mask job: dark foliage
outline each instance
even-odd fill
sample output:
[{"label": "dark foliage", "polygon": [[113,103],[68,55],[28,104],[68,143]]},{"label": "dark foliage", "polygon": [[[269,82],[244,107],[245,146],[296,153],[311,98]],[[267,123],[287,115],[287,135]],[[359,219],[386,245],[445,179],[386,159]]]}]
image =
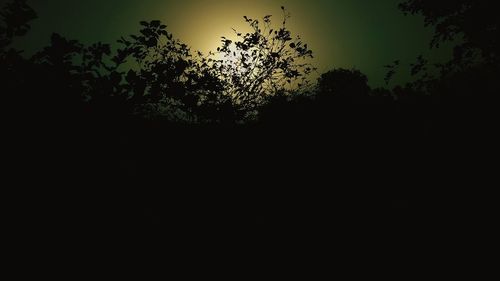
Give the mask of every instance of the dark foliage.
[{"label": "dark foliage", "polygon": [[499,40],[500,36],[498,15],[495,6],[496,2],[492,0],[476,1],[475,0],[445,1],[409,0],[400,4],[400,9],[406,13],[416,14],[420,14],[424,16],[426,25],[435,27],[434,37],[431,43],[431,47],[439,47],[440,43],[454,40],[460,42],[455,48],[455,61],[469,63],[479,54],[486,62],[494,63],[498,63],[499,53],[500,49]]},{"label": "dark foliage", "polygon": [[[477,185],[477,178],[470,177],[475,163],[465,159],[477,156],[477,143],[494,130],[496,97],[500,92],[498,80],[498,20],[491,8],[492,1],[405,1],[400,8],[407,13],[421,13],[436,30],[433,47],[446,40],[459,40],[453,61],[433,67],[421,56],[412,66],[413,82],[393,89],[370,88],[367,76],[355,69],[334,69],[321,75],[317,83],[312,85],[307,78],[315,69],[308,61],[314,54],[299,37],[293,37],[285,25],[289,15],[283,7],[283,24],[277,28],[271,24],[271,15],[260,20],[244,17],[253,32],[245,34],[236,31],[237,42],[222,37],[222,47],[206,56],[192,51],[172,35],[160,21],[143,21],[137,34],[119,38],[119,48],[100,42],[87,46],[56,34],[52,35],[50,44],[28,59],[10,47],[15,36],[25,35],[36,14],[24,1],[17,0],[3,7],[0,31],[0,76],[2,80],[2,107],[14,132],[12,167],[21,167],[17,181],[33,188],[23,198],[24,204],[36,204],[52,222],[44,221],[44,226],[67,221],[118,229],[143,228],[164,229],[198,227],[194,232],[233,222],[241,222],[237,231],[248,231],[257,216],[261,225],[277,225],[286,229],[300,221],[304,226],[317,227],[333,216],[338,220],[338,226],[362,230],[352,222],[358,220],[371,229],[392,230],[410,225],[393,223],[414,215],[407,206],[435,206],[455,183]],[[387,84],[396,72],[401,62],[396,61],[388,67]],[[394,212],[393,205],[407,211]],[[350,239],[345,231],[342,239]],[[42,197],[50,200],[39,202]]]}]

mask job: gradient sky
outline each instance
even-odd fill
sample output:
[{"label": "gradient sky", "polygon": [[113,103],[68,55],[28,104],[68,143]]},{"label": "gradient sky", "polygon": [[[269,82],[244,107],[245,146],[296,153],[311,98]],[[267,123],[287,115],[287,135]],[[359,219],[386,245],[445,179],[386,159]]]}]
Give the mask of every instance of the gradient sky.
[{"label": "gradient sky", "polygon": [[[244,26],[243,15],[255,18],[273,14],[276,22],[281,14],[280,6],[285,6],[292,15],[288,26],[294,35],[300,35],[315,53],[315,63],[320,73],[336,67],[357,68],[369,76],[371,86],[382,86],[385,73],[383,66],[397,59],[407,63],[413,62],[419,54],[427,54],[439,61],[444,59],[449,52],[445,49],[432,52],[428,50],[431,30],[423,28],[423,18],[412,16],[405,17],[396,7],[401,0],[233,0],[29,0],[28,2],[37,12],[40,18],[33,22],[33,27],[28,37],[20,39],[16,45],[26,49],[27,53],[48,44],[51,32],[56,32],[72,39],[78,39],[85,43],[100,41],[111,43],[121,36],[136,32],[139,28],[138,21],[158,19],[168,25],[168,30],[194,50],[208,51],[216,49],[220,41],[220,36],[232,35],[232,27],[240,29]],[[397,77],[398,82],[405,81],[407,76],[404,71]],[[0,0],[1,5],[8,0]]]}]

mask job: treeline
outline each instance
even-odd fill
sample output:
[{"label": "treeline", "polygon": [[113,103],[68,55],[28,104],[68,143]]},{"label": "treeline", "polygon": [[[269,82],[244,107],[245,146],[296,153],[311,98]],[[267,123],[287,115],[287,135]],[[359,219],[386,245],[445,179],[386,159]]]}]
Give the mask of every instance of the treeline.
[{"label": "treeline", "polygon": [[[121,194],[125,206],[164,205],[165,194],[185,193],[189,186],[196,186],[199,204],[207,206],[206,197],[224,197],[228,193],[215,191],[211,186],[250,190],[250,197],[266,198],[265,206],[277,206],[282,196],[318,202],[304,204],[319,210],[331,205],[329,200],[346,195],[364,198],[365,206],[385,205],[392,198],[406,197],[417,189],[416,199],[430,194],[418,187],[433,185],[445,186],[454,181],[449,178],[470,167],[457,160],[474,155],[464,141],[482,138],[494,130],[499,71],[498,19],[489,1],[405,1],[399,6],[404,13],[423,14],[427,25],[435,26],[435,35],[430,47],[437,47],[441,42],[459,39],[452,60],[444,64],[432,64],[421,56],[410,67],[415,81],[392,89],[370,88],[367,77],[357,69],[335,69],[321,75],[315,84],[307,79],[316,69],[309,63],[314,54],[299,37],[294,37],[286,27],[288,12],[283,8],[283,25],[273,26],[270,15],[260,19],[244,18],[253,31],[245,34],[235,31],[237,43],[223,37],[221,47],[208,54],[194,52],[172,35],[160,21],[141,22],[139,33],[119,38],[118,46],[98,42],[88,46],[57,34],[52,35],[51,44],[28,58],[10,46],[16,37],[27,35],[36,13],[22,0],[16,0],[4,6],[1,13],[0,42],[0,72],[4,111],[10,124],[21,140],[16,144],[23,146],[16,158],[29,162],[41,178],[54,177],[60,185],[104,186],[91,192],[109,204],[109,195]],[[401,67],[396,62],[388,66],[387,83]],[[285,205],[297,207],[291,198]],[[436,175],[442,180],[429,180]]]},{"label": "treeline", "polygon": [[[193,53],[187,46],[174,38],[160,21],[141,22],[140,33],[118,39],[119,48],[113,48],[110,44],[98,43],[86,46],[75,40],[69,40],[57,34],[52,35],[50,45],[37,52],[30,58],[24,58],[20,52],[9,47],[16,36],[24,36],[30,29],[29,24],[37,15],[24,1],[16,1],[5,6],[3,16],[1,55],[3,68],[4,87],[9,93],[17,92],[16,96],[25,98],[26,104],[38,105],[27,112],[41,110],[56,117],[93,114],[118,119],[130,116],[181,124],[243,124],[263,122],[263,118],[287,119],[286,112],[279,111],[282,103],[301,104],[352,103],[366,103],[370,100],[375,100],[379,103],[393,102],[413,95],[404,93],[395,94],[381,89],[371,90],[368,86],[366,77],[357,70],[337,69],[323,75],[317,84],[310,83],[307,76],[316,69],[307,60],[314,55],[299,38],[293,38],[285,25],[289,15],[283,8],[284,27],[273,29],[270,15],[260,21],[245,17],[245,21],[253,28],[253,33],[242,34],[234,31],[239,39],[237,43],[223,37],[222,45],[216,52],[204,55],[199,52]],[[309,114],[305,114],[300,117],[309,118]]]}]

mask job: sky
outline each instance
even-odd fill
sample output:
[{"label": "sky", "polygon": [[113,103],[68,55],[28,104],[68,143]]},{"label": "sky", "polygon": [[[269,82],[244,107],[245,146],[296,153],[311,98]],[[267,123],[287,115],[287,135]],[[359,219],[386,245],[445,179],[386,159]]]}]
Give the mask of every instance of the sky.
[{"label": "sky", "polygon": [[[385,73],[384,66],[395,60],[400,60],[404,63],[411,63],[421,54],[427,55],[437,61],[448,59],[449,50],[445,48],[435,51],[429,51],[429,43],[433,30],[424,28],[423,19],[418,16],[405,16],[396,8],[400,0],[205,0],[28,0],[29,4],[37,11],[39,18],[33,22],[32,29],[28,36],[19,40],[16,45],[30,53],[49,43],[50,34],[55,31],[71,39],[77,39],[85,43],[100,41],[113,44],[120,36],[136,33],[142,20],[160,20],[168,26],[167,30],[194,50],[205,52],[216,49],[220,42],[220,37],[234,35],[232,29],[245,30],[243,17],[260,18],[272,14],[275,21],[279,20],[282,12],[280,7],[284,5],[292,15],[288,26],[293,35],[300,35],[315,53],[314,63],[318,68],[319,74],[338,67],[359,69],[367,75],[372,86],[382,86]],[[403,82],[408,80],[408,70],[402,69],[395,82]],[[0,0],[1,5],[8,0]]]}]

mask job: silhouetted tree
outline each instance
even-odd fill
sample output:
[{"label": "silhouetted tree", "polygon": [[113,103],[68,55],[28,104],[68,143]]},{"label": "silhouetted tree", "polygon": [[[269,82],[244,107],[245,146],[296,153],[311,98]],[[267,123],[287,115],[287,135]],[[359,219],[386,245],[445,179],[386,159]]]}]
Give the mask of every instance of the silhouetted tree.
[{"label": "silhouetted tree", "polygon": [[3,51],[4,48],[11,44],[14,37],[23,36],[30,30],[29,22],[37,18],[35,11],[31,7],[27,5],[26,0],[16,0],[5,5],[0,13],[1,22],[0,29],[0,49]]},{"label": "silhouetted tree", "polygon": [[24,74],[24,61],[21,56],[21,52],[10,47],[14,38],[16,37],[25,35],[28,31],[30,29],[29,22],[36,18],[36,14],[34,10],[29,7],[24,0],[18,0],[6,4],[0,12],[0,75],[3,79],[3,87],[10,93],[23,83],[22,81]]},{"label": "silhouetted tree", "polygon": [[244,17],[253,32],[244,34],[235,30],[236,42],[222,36],[222,46],[218,48],[216,53],[212,54],[204,63],[208,63],[212,74],[224,82],[223,95],[229,97],[235,105],[245,113],[245,118],[250,118],[257,113],[258,108],[266,102],[266,98],[279,93],[294,92],[308,85],[308,76],[314,69],[308,59],[314,56],[307,44],[298,37],[294,38],[286,26],[287,21],[291,16],[282,6],[283,16],[281,27],[274,27],[271,22],[271,15],[266,16],[261,20]]},{"label": "silhouetted tree", "polygon": [[[427,147],[432,151],[433,166],[440,171],[439,178],[448,186],[453,184],[461,185],[465,182],[475,183],[477,177],[473,176],[479,169],[476,163],[486,163],[479,151],[484,150],[485,156],[493,147],[491,140],[495,132],[491,129],[497,126],[498,114],[496,107],[500,90],[498,79],[500,74],[499,53],[499,19],[495,1],[475,1],[471,0],[447,1],[407,0],[399,6],[406,13],[424,15],[426,25],[434,28],[434,37],[430,43],[431,47],[439,47],[440,43],[451,42],[455,45],[452,59],[445,63],[432,65],[427,59],[420,56],[412,66],[411,72],[415,75],[415,80],[404,87],[397,87],[393,94],[405,104],[405,113],[419,112],[413,116],[428,120],[432,146]],[[462,174],[459,184],[454,175]]]},{"label": "silhouetted tree", "polygon": [[[197,101],[190,99],[188,90],[193,86],[192,76],[194,63],[189,48],[166,31],[166,26],[157,20],[149,22],[141,22],[142,28],[138,35],[130,35],[128,39],[123,37],[118,41],[122,46],[111,60],[116,64],[112,67],[114,72],[124,76],[123,90],[138,107],[136,109],[138,113],[154,116],[159,116],[163,115],[172,120],[188,121],[194,117],[189,115],[191,109],[195,107]],[[126,74],[120,70],[125,70]]]},{"label": "silhouetted tree", "polygon": [[348,102],[356,102],[361,101],[368,96],[370,89],[368,85],[368,78],[358,70],[336,69],[321,75],[318,82],[318,94],[317,98],[320,100],[339,99],[337,100],[343,99]]},{"label": "silhouetted tree", "polygon": [[435,27],[434,39],[431,42],[431,47],[439,47],[440,43],[455,40],[458,44],[454,52],[454,58],[457,62],[465,60],[469,62],[476,57],[476,50],[480,50],[480,57],[489,62],[494,62],[498,63],[500,47],[500,36],[498,11],[495,7],[497,1],[489,0],[479,1],[471,0],[443,1],[421,0],[408,0],[399,5],[400,9],[406,13],[416,14],[420,14],[424,16],[426,25]]}]

